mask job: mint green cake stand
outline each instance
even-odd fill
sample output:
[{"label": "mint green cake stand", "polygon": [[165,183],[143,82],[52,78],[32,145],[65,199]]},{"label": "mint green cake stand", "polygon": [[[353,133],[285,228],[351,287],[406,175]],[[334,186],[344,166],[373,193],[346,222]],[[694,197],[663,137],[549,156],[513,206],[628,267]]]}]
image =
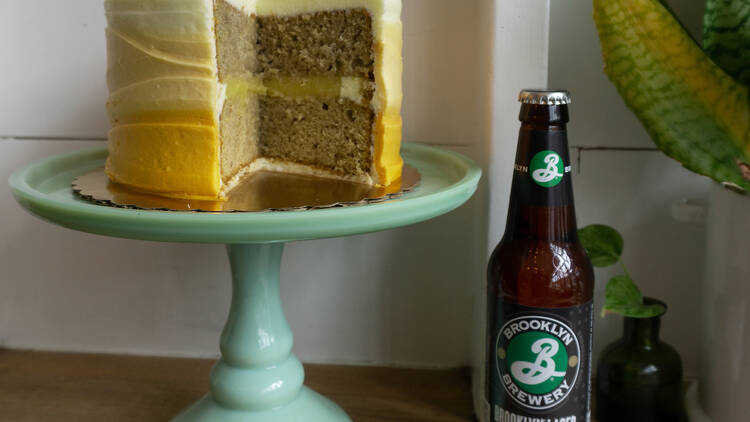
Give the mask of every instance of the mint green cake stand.
[{"label": "mint green cake stand", "polygon": [[471,160],[458,154],[423,145],[404,144],[402,153],[406,162],[420,171],[423,180],[417,189],[396,200],[357,207],[304,211],[257,213],[186,213],[121,209],[91,204],[75,197],[70,188],[73,178],[103,166],[108,151],[103,147],[65,154],[36,162],[13,174],[9,183],[17,201],[31,213],[47,221],[76,230],[114,237],[167,242],[226,243],[233,277],[233,291],[229,317],[221,337],[221,358],[211,372],[210,393],[176,417],[173,421],[262,422],[340,422],[351,421],[344,411],[332,402],[304,386],[304,368],[292,353],[293,337],[282,310],[279,288],[279,275],[284,242],[345,236],[379,231],[421,222],[454,210],[470,198],[476,190],[482,172]]}]

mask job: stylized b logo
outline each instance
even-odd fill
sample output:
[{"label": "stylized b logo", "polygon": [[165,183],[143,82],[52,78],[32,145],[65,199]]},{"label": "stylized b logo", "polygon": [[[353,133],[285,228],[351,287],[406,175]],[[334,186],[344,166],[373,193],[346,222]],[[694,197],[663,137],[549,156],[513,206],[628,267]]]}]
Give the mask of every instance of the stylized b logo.
[{"label": "stylized b logo", "polygon": [[565,174],[558,172],[557,166],[559,162],[559,157],[555,154],[548,154],[544,159],[544,161],[547,165],[547,167],[543,169],[539,169],[533,172],[533,176],[535,180],[541,183],[546,183],[551,181],[557,177],[563,177]]},{"label": "stylized b logo", "polygon": [[512,375],[520,382],[529,385],[538,385],[543,383],[555,376],[562,377],[566,375],[566,372],[560,372],[556,371],[555,363],[552,358],[558,353],[559,347],[558,343],[554,339],[548,338],[544,338],[533,343],[531,350],[536,356],[535,362],[517,361],[511,364],[510,370]]},{"label": "stylized b logo", "polygon": [[555,151],[541,151],[534,156],[530,163],[530,167],[532,179],[539,185],[545,187],[553,187],[560,183],[564,175],[564,166],[560,157]]}]

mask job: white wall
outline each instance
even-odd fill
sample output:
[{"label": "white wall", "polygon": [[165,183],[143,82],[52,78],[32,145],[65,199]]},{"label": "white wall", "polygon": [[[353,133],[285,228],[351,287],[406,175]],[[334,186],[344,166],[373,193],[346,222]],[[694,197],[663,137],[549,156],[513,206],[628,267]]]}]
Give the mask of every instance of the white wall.
[{"label": "white wall", "polygon": [[[697,376],[700,339],[698,334],[700,301],[699,292],[704,272],[705,228],[702,224],[676,221],[671,210],[685,200],[706,201],[711,181],[689,172],[657,150],[640,123],[628,109],[604,74],[597,32],[592,17],[592,1],[552,1],[550,30],[550,86],[563,87],[572,91],[574,97],[569,134],[573,157],[578,156],[574,181],[579,226],[597,223],[608,224],[620,230],[625,238],[624,260],[629,271],[645,294],[667,301],[669,309],[663,320],[663,338],[676,347],[682,356],[687,376]],[[670,4],[694,36],[700,36],[703,2],[692,0],[671,0]],[[595,328],[595,359],[605,346],[621,335],[621,317],[611,316],[604,319],[597,317]],[[618,269],[596,270],[597,282],[595,306],[601,310],[606,282]]]},{"label": "white wall", "polygon": [[500,0],[495,2],[482,1],[483,26],[493,28],[492,41],[484,50],[487,58],[486,68],[492,69],[486,100],[491,104],[488,108],[490,117],[486,129],[488,146],[487,152],[490,162],[486,177],[489,192],[487,204],[489,212],[487,236],[484,245],[481,273],[475,285],[474,328],[474,338],[472,358],[473,374],[474,406],[480,421],[487,422],[484,396],[486,347],[486,263],[489,255],[502,236],[506,221],[513,167],[519,126],[518,115],[520,107],[517,101],[519,91],[524,88],[545,86],[547,82],[550,0]]},{"label": "white wall", "polygon": [[[199,356],[215,356],[218,352],[218,339],[229,305],[229,267],[222,246],[163,244],[105,238],[62,229],[28,216],[14,203],[7,188],[0,190],[0,347]],[[471,204],[447,216],[411,227],[378,234],[287,245],[282,270],[282,295],[289,322],[296,335],[295,352],[307,362],[390,363],[417,366],[457,366],[467,363],[471,345],[472,285],[483,275],[486,211],[482,191]],[[103,143],[81,139],[105,138],[107,126],[104,104],[106,99],[103,7],[100,0],[0,0],[0,180],[5,180],[13,170],[34,159]],[[487,162],[483,137],[487,109],[479,64],[481,56],[479,49],[464,48],[491,32],[480,28],[480,1],[458,2],[450,0],[405,0],[405,140],[439,145]]]},{"label": "white wall", "polygon": [[0,136],[95,138],[104,138],[108,129],[108,121],[103,104],[106,100],[104,25],[103,1],[89,0],[56,1],[42,0],[0,0],[0,76],[0,111]]}]

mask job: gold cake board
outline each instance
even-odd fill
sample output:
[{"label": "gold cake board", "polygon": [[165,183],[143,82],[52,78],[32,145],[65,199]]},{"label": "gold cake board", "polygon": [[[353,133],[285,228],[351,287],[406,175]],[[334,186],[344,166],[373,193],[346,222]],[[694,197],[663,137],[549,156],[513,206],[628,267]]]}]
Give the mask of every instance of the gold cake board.
[{"label": "gold cake board", "polygon": [[395,199],[415,189],[421,183],[421,174],[414,168],[405,164],[401,180],[387,187],[371,186],[353,182],[309,176],[264,171],[253,174],[231,191],[225,201],[217,201],[169,198],[138,191],[110,181],[103,168],[96,169],[75,179],[72,184],[73,190],[79,197],[100,205],[121,208],[164,211],[197,212],[224,212],[229,213],[248,212],[301,211],[332,208],[360,206]]}]

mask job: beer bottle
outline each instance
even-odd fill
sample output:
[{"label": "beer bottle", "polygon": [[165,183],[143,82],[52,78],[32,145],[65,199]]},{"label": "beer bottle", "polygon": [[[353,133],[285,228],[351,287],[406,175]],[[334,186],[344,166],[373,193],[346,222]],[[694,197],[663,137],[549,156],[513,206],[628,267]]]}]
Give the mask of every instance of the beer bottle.
[{"label": "beer bottle", "polygon": [[590,417],[590,383],[594,276],[592,266],[578,238],[571,177],[571,169],[566,131],[570,95],[564,91],[523,90],[519,96],[521,126],[517,148],[506,230],[501,242],[494,251],[489,262],[487,283],[488,305],[487,331],[488,347],[486,398],[489,402],[490,421],[586,422]]}]

